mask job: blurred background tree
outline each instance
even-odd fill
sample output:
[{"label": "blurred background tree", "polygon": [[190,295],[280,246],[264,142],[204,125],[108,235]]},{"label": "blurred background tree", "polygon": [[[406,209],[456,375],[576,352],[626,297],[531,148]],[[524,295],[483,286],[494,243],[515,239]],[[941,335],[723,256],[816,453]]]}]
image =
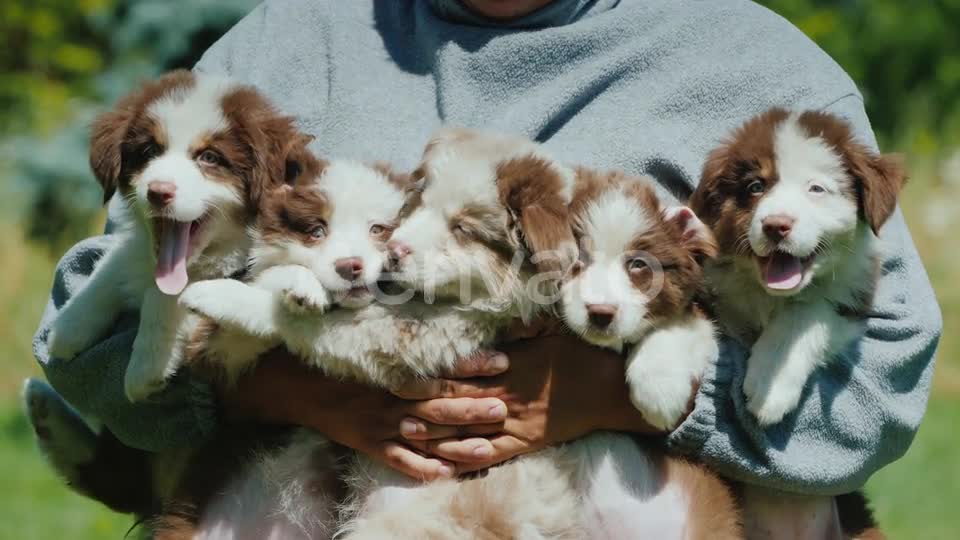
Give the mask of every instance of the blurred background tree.
[{"label": "blurred background tree", "polygon": [[[0,236],[0,466],[5,472],[0,501],[0,539],[47,538],[97,539],[122,537],[131,523],[66,490],[40,460],[16,400],[21,379],[38,372],[29,344],[49,290],[55,262],[70,244],[102,228],[101,194],[87,167],[87,128],[94,115],[141,80],[173,68],[192,66],[205,49],[254,6],[256,0],[0,0],[0,224],[7,233]],[[960,291],[960,250],[953,232],[960,224],[960,0],[760,0],[762,4],[789,19],[836,59],[859,85],[883,149],[905,153],[913,176],[901,204],[944,311],[946,322],[930,406],[917,440],[904,458],[876,475],[866,487],[891,538],[953,539],[960,524],[953,507],[960,494],[960,464],[955,427],[960,409]]]},{"label": "blurred background tree", "polygon": [[20,209],[18,217],[29,237],[58,252],[86,235],[100,208],[100,196],[86,165],[87,126],[102,104],[113,102],[140,80],[174,68],[191,68],[207,48],[257,3],[252,0],[7,0],[0,5],[0,137],[5,159],[14,172],[4,186],[13,193],[3,194],[8,209]]}]

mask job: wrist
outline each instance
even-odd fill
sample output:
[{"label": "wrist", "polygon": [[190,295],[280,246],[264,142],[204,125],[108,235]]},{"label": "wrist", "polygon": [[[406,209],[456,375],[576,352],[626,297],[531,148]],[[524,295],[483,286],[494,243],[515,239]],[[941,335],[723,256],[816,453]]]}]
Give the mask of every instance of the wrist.
[{"label": "wrist", "polygon": [[630,398],[630,390],[625,376],[623,363],[619,363],[614,371],[605,377],[611,383],[606,387],[612,390],[605,394],[603,413],[600,417],[603,423],[598,429],[648,435],[661,434],[666,433],[650,425],[644,418],[642,414],[633,404]]}]

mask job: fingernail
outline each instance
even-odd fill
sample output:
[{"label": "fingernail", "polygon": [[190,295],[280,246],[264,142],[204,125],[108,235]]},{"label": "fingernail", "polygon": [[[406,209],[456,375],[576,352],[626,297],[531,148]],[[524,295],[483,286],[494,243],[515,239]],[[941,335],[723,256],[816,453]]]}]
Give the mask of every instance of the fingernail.
[{"label": "fingernail", "polygon": [[491,407],[488,411],[488,416],[492,419],[502,419],[506,417],[507,413],[506,407],[503,403],[499,403]]},{"label": "fingernail", "polygon": [[446,478],[453,478],[454,474],[454,471],[452,467],[445,465],[441,465],[438,469],[439,475]]},{"label": "fingernail", "polygon": [[409,419],[405,419],[401,421],[400,428],[401,435],[407,436],[410,435],[414,435],[418,433],[420,429],[420,425],[419,423]]},{"label": "fingernail", "polygon": [[508,365],[508,359],[506,355],[502,353],[497,353],[490,358],[490,369],[500,371],[507,369]]},{"label": "fingernail", "polygon": [[478,447],[473,450],[473,456],[480,458],[487,458],[492,457],[492,450],[488,445],[483,445]]}]

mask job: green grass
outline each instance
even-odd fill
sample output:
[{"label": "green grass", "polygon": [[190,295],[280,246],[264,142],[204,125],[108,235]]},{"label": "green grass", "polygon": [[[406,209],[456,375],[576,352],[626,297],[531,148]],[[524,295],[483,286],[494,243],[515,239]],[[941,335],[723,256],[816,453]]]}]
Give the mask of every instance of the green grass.
[{"label": "green grass", "polygon": [[[22,378],[40,373],[30,353],[30,339],[43,308],[52,277],[53,258],[42,250],[24,243],[16,234],[0,235],[0,259],[3,263],[0,279],[0,472],[0,540],[95,540],[123,538],[132,521],[68,491],[45,465],[34,447],[32,436],[21,414],[17,396]],[[933,394],[925,421],[909,453],[902,459],[876,474],[866,486],[882,525],[892,539],[953,539],[960,528],[960,516],[954,507],[960,498],[960,452],[956,451],[960,437],[955,431],[960,415],[960,287],[953,287],[960,275],[960,245],[949,246],[946,234],[928,230],[924,223],[930,201],[950,201],[956,215],[960,215],[960,188],[936,187],[933,181],[911,183],[904,206],[917,244],[937,291],[946,321],[946,329],[939,353]]]},{"label": "green grass", "polygon": [[68,490],[46,465],[35,448],[30,429],[17,407],[7,406],[0,415],[0,467],[3,471],[2,490],[0,494],[0,540],[107,539],[122,539],[134,520],[129,517],[115,514],[99,504],[79,496]]}]

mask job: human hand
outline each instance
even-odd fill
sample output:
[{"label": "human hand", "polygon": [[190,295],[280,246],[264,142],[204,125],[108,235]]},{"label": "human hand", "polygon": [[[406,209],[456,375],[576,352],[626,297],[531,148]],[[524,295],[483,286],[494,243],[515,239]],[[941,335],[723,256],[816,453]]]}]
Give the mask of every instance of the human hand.
[{"label": "human hand", "polygon": [[[500,367],[509,364],[510,368],[498,375],[483,377],[453,377],[415,382],[394,391],[398,396],[413,401],[412,414],[402,420],[399,431],[412,445],[426,455],[454,463],[458,473],[486,468],[522,454],[581,437],[595,430],[610,430],[649,434],[662,433],[649,425],[631,404],[624,376],[624,360],[612,351],[595,348],[572,336],[551,335],[521,340],[501,346],[502,352],[480,353],[463,361],[469,372],[485,365],[496,365],[485,372],[501,371]],[[500,400],[507,411],[503,423],[475,425],[460,411],[480,409],[470,401],[486,401],[492,399]]]}]

